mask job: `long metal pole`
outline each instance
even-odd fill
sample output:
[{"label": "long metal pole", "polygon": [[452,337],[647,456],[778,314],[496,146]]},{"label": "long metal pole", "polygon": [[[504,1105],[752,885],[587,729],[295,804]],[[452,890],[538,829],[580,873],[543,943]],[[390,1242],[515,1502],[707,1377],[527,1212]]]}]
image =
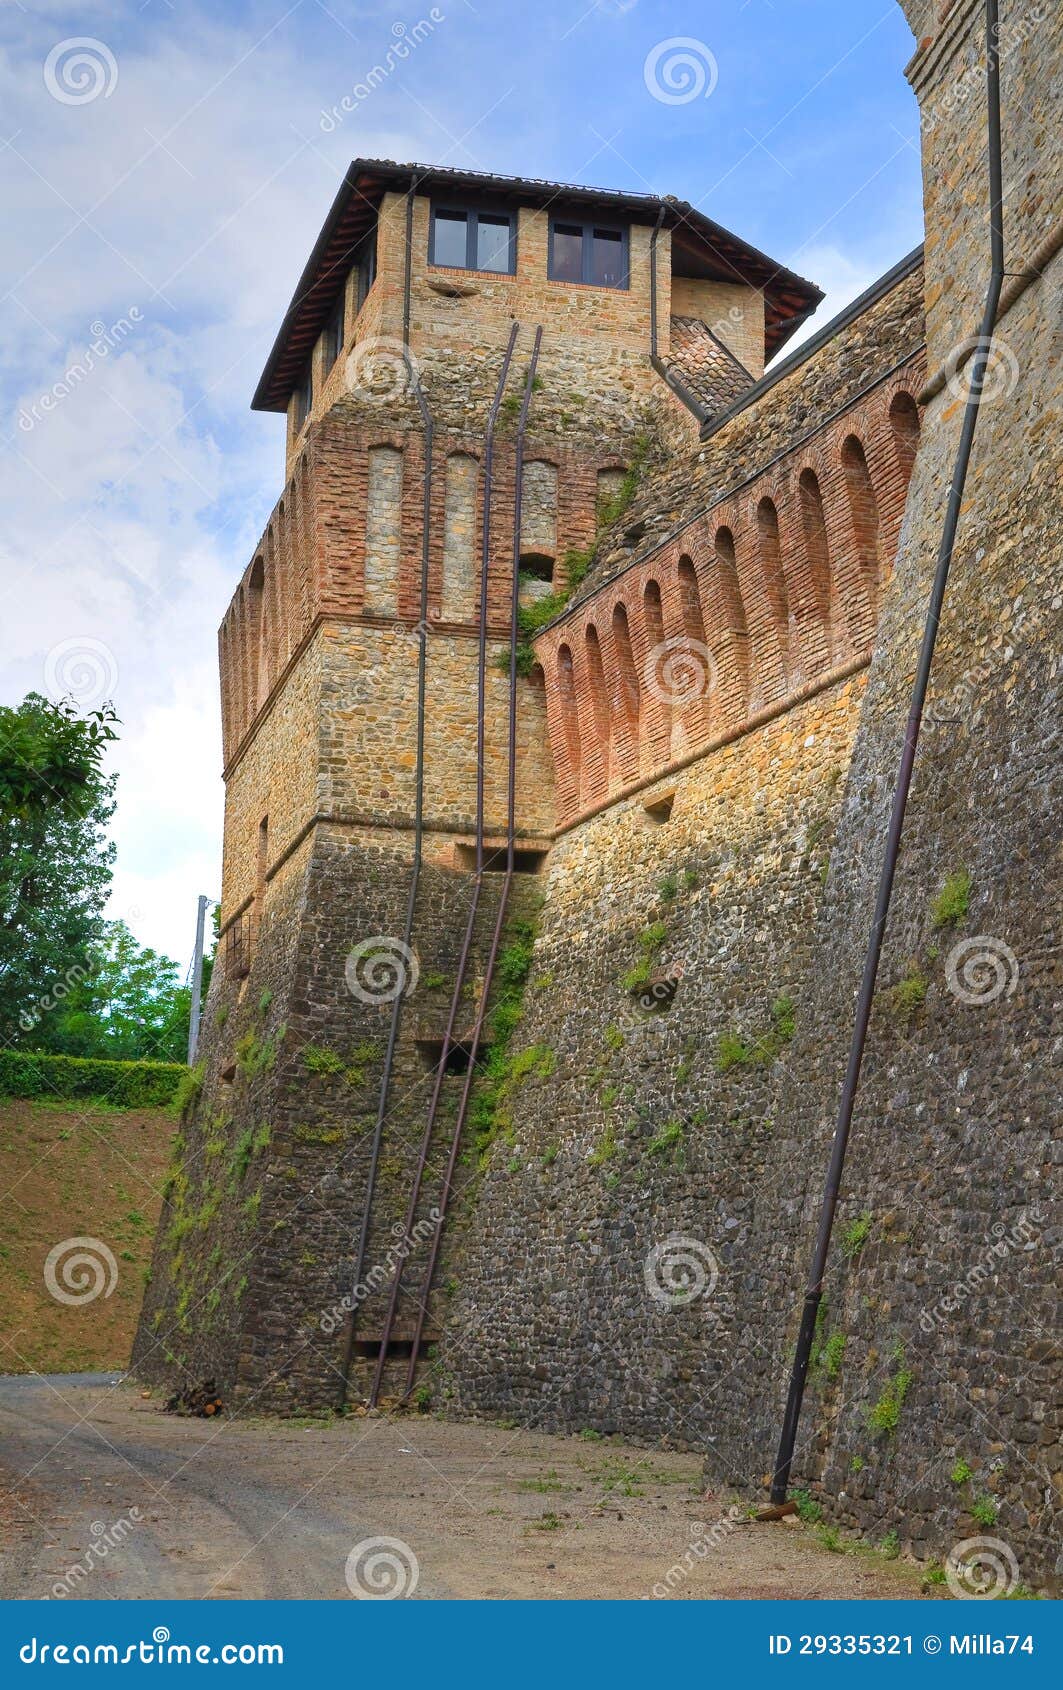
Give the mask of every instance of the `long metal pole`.
[{"label": "long metal pole", "polygon": [[206,911],[212,900],[205,895],[199,895],[198,902],[196,932],[192,971],[188,1053],[189,1067],[194,1063],[197,1049],[201,1018],[201,1005]]},{"label": "long metal pole", "polygon": [[772,1504],[785,1503],[828,1253],[860,1077],[885,930],[942,607],[952,561],[962,501],[971,455],[1004,275],[1004,256],[997,0],[986,0],[989,209],[991,240],[991,271],[977,348],[973,356],[970,385],[902,749],[873,918],[858,997],[856,1015],[795,1353],[771,1492]]}]

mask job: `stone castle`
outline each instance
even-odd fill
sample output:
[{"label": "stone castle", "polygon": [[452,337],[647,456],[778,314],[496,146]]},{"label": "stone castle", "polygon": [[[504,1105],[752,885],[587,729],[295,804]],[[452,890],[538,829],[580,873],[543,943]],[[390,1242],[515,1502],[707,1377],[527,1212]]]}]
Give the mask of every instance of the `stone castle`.
[{"label": "stone castle", "polygon": [[[918,47],[907,73],[922,103],[927,242],[788,356],[775,357],[821,299],[815,287],[679,200],[367,159],[352,163],[296,290],[253,402],[287,416],[285,487],[219,630],[226,798],[221,937],[190,1098],[176,1148],[133,1365],[148,1379],[214,1378],[235,1407],[284,1412],[388,1400],[701,1449],[714,1483],[749,1495],[771,1467],[911,681],[987,273],[983,7],[906,0]],[[1063,1500],[1058,1305],[1060,1131],[1048,1074],[1059,959],[1052,859],[1058,860],[1058,534],[1046,488],[1058,471],[1060,150],[1050,106],[1063,17],[1037,4],[1001,25],[1008,276],[934,672],[795,1473],[838,1522],[936,1556],[990,1517],[1032,1586],[1052,1581]]]}]

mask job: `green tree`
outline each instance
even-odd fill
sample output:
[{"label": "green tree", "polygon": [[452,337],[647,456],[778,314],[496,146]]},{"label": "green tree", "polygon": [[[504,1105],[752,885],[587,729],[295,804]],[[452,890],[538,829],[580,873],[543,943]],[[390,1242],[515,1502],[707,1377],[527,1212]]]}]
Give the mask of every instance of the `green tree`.
[{"label": "green tree", "polygon": [[108,708],[81,719],[69,704],[55,705],[31,692],[20,706],[0,708],[0,1042],[26,1044],[27,1036],[56,1003],[56,990],[78,981],[90,968],[93,945],[104,935],[102,913],[111,880],[114,846],[106,840],[106,827],[114,811],[115,777],[104,776],[101,766],[105,746],[115,738],[113,709]]},{"label": "green tree", "polygon": [[122,921],[106,922],[102,942],[94,947],[86,974],[72,982],[55,1007],[44,1016],[25,1042],[40,1050],[69,1055],[120,1060],[152,1059],[184,1062],[186,1058],[191,990],[179,982],[177,963],[149,948],[142,948]]}]

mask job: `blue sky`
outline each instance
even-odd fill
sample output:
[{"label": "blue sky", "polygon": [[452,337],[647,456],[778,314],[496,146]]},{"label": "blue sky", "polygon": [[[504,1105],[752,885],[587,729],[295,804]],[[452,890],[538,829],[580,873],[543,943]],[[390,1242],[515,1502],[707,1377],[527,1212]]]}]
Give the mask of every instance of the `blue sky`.
[{"label": "blue sky", "polygon": [[[349,5],[342,0],[97,1],[90,9],[13,0],[0,13],[4,256],[0,343],[5,529],[0,539],[1,700],[68,687],[88,705],[106,688],[120,709],[118,863],[112,909],[143,939],[187,961],[197,893],[219,890],[222,805],[214,631],[281,486],[283,420],[248,411],[250,394],[313,239],[351,156],[388,156],[679,195],[826,289],[821,322],[921,239],[917,109],[902,73],[914,45],[896,0],[596,0],[551,0],[534,7],[488,0]],[[432,25],[354,112],[328,116],[420,19]],[[695,83],[669,83],[667,66],[685,54]]]}]

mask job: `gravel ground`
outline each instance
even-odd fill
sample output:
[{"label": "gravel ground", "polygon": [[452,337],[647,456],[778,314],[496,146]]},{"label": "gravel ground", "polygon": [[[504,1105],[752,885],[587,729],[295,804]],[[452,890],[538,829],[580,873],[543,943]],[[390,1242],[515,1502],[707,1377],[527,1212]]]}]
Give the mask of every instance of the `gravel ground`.
[{"label": "gravel ground", "polygon": [[378,1563],[379,1545],[355,1551],[352,1584],[377,1578],[419,1598],[643,1598],[663,1593],[671,1598],[883,1598],[919,1595],[919,1574],[907,1565],[824,1550],[810,1531],[795,1524],[758,1525],[728,1516],[731,1498],[699,1496],[697,1459],[688,1455],[417,1416],[359,1418],[339,1423],[182,1419],[115,1375],[0,1377],[0,1598],[31,1599],[54,1594],[79,1598],[351,1598],[345,1572],[354,1547],[381,1538],[399,1540]]}]

